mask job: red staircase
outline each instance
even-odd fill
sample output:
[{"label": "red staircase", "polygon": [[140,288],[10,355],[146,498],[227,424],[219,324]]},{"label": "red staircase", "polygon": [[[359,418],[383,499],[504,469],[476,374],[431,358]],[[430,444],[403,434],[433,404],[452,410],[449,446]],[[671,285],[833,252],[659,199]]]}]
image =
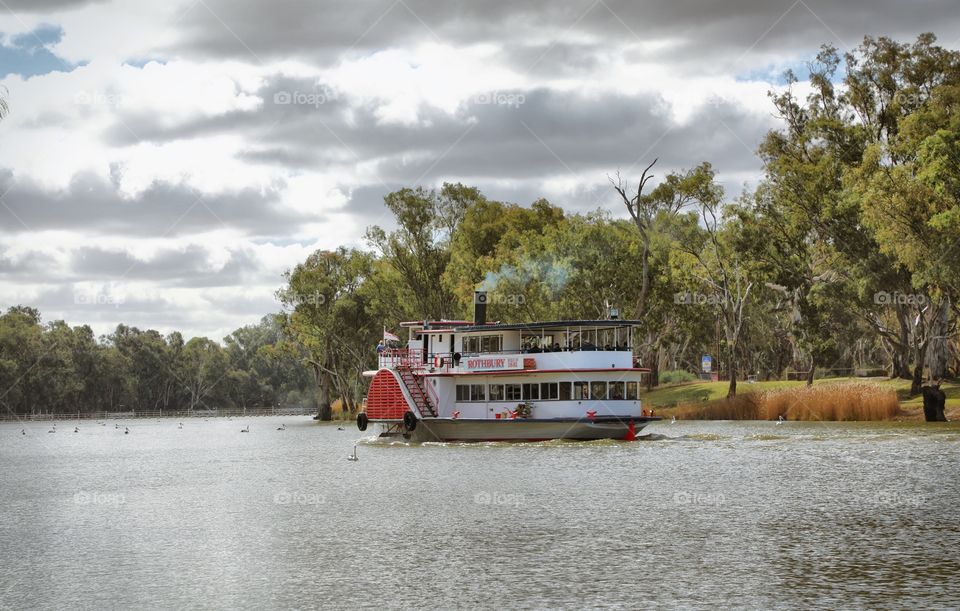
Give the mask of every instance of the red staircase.
[{"label": "red staircase", "polygon": [[427,417],[437,417],[437,413],[434,407],[430,402],[422,385],[419,378],[416,376],[408,365],[400,365],[396,369],[402,382],[407,389],[422,416]]}]

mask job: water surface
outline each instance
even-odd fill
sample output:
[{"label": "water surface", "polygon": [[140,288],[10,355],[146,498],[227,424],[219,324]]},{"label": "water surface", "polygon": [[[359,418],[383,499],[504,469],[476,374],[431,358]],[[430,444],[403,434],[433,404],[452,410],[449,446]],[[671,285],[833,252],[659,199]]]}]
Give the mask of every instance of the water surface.
[{"label": "water surface", "polygon": [[0,425],[0,605],[6,608],[156,608],[637,607],[960,607],[960,524],[955,516],[960,499],[960,429],[959,425],[735,422],[662,422],[646,428],[651,437],[638,442],[389,445],[361,439],[357,463],[345,460],[363,433],[288,417],[175,422],[131,420],[109,425],[59,423],[55,434],[46,423]]}]

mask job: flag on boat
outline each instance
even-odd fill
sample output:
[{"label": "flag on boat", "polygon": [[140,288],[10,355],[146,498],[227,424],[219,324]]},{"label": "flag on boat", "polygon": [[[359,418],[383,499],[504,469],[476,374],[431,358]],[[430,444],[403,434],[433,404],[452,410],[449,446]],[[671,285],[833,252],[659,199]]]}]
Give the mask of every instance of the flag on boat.
[{"label": "flag on boat", "polygon": [[384,329],[383,335],[383,339],[387,341],[395,341],[399,342],[400,338],[396,335],[393,334],[389,332]]}]

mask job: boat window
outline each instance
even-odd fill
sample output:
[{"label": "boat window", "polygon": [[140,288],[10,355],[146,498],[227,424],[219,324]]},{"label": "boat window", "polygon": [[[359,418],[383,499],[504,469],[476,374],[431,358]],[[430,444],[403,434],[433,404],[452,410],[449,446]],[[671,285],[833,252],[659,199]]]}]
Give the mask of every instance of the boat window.
[{"label": "boat window", "polygon": [[489,387],[489,395],[490,401],[503,401],[505,396],[504,393],[504,384],[490,384]]},{"label": "boat window", "polygon": [[470,401],[470,394],[469,385],[456,385],[456,400],[459,402]]},{"label": "boat window", "polygon": [[540,385],[535,383],[533,384],[523,384],[523,400],[540,400]]},{"label": "boat window", "polygon": [[602,400],[606,398],[607,392],[607,382],[590,382],[591,395],[591,399],[596,400]]},{"label": "boat window", "polygon": [[521,346],[522,352],[531,353],[552,352],[559,348],[559,343],[555,342],[553,333],[544,335],[538,334],[523,334],[521,337]]},{"label": "boat window", "polygon": [[558,400],[558,383],[541,383],[540,388],[540,396],[541,400]]},{"label": "boat window", "polygon": [[506,400],[513,401],[518,401],[522,400],[521,384],[505,384],[505,394]]},{"label": "boat window", "polygon": [[638,400],[638,382],[627,382],[626,387],[626,400]]},{"label": "boat window", "polygon": [[466,353],[470,353],[474,354],[496,352],[501,352],[502,346],[502,336],[498,335],[489,335],[481,336],[477,335],[471,336],[463,336],[462,343],[462,351]]},{"label": "boat window", "polygon": [[486,386],[482,384],[471,384],[470,387],[470,401],[486,401]]},{"label": "boat window", "polygon": [[625,396],[624,386],[624,382],[610,382],[608,390],[608,398],[611,400],[623,400]]},{"label": "boat window", "polygon": [[559,400],[571,400],[572,395],[571,392],[571,382],[560,382],[558,385],[559,389],[558,396]]},{"label": "boat window", "polygon": [[574,391],[573,396],[575,400],[589,400],[589,382],[573,382],[573,389]]}]

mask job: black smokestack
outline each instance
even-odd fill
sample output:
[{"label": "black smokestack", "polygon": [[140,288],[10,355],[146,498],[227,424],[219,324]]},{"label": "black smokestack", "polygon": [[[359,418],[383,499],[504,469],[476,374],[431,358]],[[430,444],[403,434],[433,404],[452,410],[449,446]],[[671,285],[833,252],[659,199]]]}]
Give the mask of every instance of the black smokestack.
[{"label": "black smokestack", "polygon": [[474,302],[475,307],[474,322],[477,325],[481,325],[486,323],[487,293],[484,291],[475,291]]}]

